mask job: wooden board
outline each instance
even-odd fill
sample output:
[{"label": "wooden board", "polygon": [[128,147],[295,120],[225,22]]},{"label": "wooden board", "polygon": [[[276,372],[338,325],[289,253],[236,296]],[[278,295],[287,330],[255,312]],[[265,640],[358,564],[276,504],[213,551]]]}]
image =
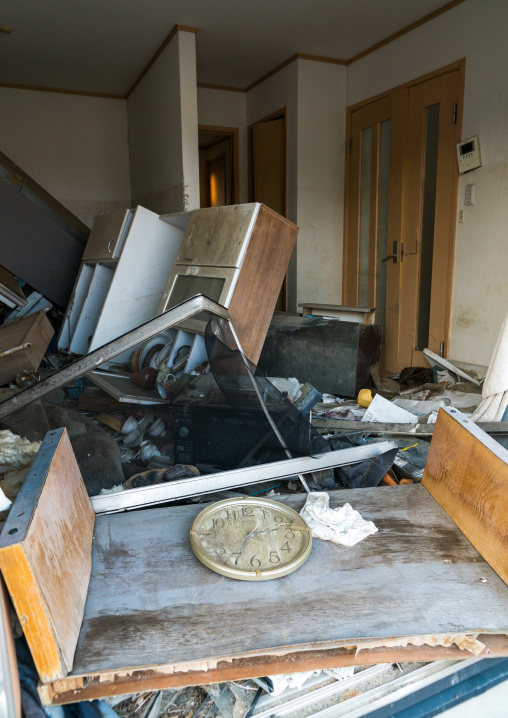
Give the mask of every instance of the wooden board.
[{"label": "wooden board", "polygon": [[229,305],[230,316],[237,335],[242,345],[243,352],[254,364],[258,361],[295,243],[299,228],[262,204],[251,236],[245,258],[242,264],[233,296]]},{"label": "wooden board", "polygon": [[[196,559],[187,540],[192,522],[203,505],[151,509],[123,514],[102,515],[96,518],[92,573],[86,607],[72,674],[77,675],[159,666],[188,667],[232,657],[242,658],[274,651],[287,652],[355,645],[363,640],[420,635],[481,632],[498,634],[508,632],[508,589],[431,496],[420,484],[388,488],[362,489],[331,492],[333,506],[348,502],[379,527],[379,532],[354,547],[346,548],[316,540],[310,558],[299,571],[276,581],[257,583],[233,581],[210,571]],[[304,499],[301,495],[284,501],[299,510]]]},{"label": "wooden board", "polygon": [[86,373],[86,377],[120,403],[148,405],[165,404],[170,403],[161,397],[155,389],[151,390],[142,389],[133,384],[130,378],[118,377],[97,370]]},{"label": "wooden board", "polygon": [[440,441],[432,441],[423,477],[422,483],[447,512],[460,529],[503,580],[508,582],[508,451],[455,409],[439,410],[434,436]]},{"label": "wooden board", "polygon": [[[346,666],[360,666],[375,663],[392,663],[406,661],[466,660],[471,658],[471,653],[454,645],[449,647],[424,645],[419,647],[410,645],[404,648],[376,648],[357,651],[356,646],[296,652],[285,655],[266,655],[218,662],[216,667],[209,666],[194,670],[176,670],[171,673],[165,670],[149,669],[117,674],[100,674],[83,677],[68,677],[39,687],[39,694],[44,705],[64,704],[154,690],[171,689],[228,681],[237,681],[255,677],[306,671],[321,670]],[[490,658],[508,656],[508,636],[479,635],[479,640],[483,642]]]},{"label": "wooden board", "polygon": [[4,526],[0,541],[0,567],[33,657],[41,681],[50,681],[65,676],[72,666],[75,649],[81,624],[91,569],[91,549],[94,521],[94,513],[89,500],[65,429],[58,429],[47,434]]}]

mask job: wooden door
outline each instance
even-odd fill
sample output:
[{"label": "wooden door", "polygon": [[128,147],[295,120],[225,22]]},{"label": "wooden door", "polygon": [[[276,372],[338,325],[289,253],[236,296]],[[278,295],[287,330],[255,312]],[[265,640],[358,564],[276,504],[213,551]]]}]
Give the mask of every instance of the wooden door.
[{"label": "wooden door", "polygon": [[400,362],[407,366],[428,366],[422,350],[428,348],[440,355],[447,356],[451,297],[458,178],[456,144],[460,137],[456,120],[459,97],[459,69],[434,78],[409,88],[408,99],[406,197],[403,219],[403,233],[404,253],[402,267],[401,309],[399,326],[400,338]]},{"label": "wooden door", "polygon": [[[284,116],[255,123],[252,127],[252,169],[253,199],[264,204],[282,216],[286,218],[286,121]],[[286,309],[287,282],[285,277],[276,305],[275,309],[281,311]]]},{"label": "wooden door", "polygon": [[455,144],[461,138],[457,118],[461,80],[460,69],[454,69],[396,90],[351,112],[349,117],[350,147],[347,182],[343,301],[346,305],[376,307],[376,319],[383,327],[382,366],[387,373],[395,373],[408,366],[428,366],[422,351],[426,347],[447,356],[458,177]]}]

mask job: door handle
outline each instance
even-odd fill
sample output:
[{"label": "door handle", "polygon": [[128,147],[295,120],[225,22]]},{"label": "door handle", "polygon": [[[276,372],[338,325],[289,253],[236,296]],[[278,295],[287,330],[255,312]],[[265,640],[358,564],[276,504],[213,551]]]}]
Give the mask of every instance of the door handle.
[{"label": "door handle", "polygon": [[393,259],[394,264],[402,262],[403,258],[403,244],[397,241],[393,241],[393,249],[392,254],[390,254],[380,261],[381,263],[386,262]]}]

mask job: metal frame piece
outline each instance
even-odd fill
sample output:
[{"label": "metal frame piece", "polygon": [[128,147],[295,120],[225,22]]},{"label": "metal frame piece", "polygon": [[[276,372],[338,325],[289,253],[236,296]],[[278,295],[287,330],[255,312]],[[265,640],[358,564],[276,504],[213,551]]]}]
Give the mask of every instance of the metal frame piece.
[{"label": "metal frame piece", "polygon": [[60,387],[75,380],[109,360],[147,340],[165,330],[202,312],[206,312],[210,314],[230,321],[228,310],[215,302],[202,295],[196,295],[127,333],[84,356],[38,383],[29,387],[0,404],[0,419],[20,409]]},{"label": "metal frame piece", "polygon": [[336,467],[354,464],[380,455],[391,449],[397,448],[395,443],[385,441],[328,452],[314,456],[308,456],[212,474],[127,490],[115,493],[99,495],[91,497],[92,506],[96,514],[103,514],[135,509],[173,501],[278,479],[286,479],[290,477]]}]

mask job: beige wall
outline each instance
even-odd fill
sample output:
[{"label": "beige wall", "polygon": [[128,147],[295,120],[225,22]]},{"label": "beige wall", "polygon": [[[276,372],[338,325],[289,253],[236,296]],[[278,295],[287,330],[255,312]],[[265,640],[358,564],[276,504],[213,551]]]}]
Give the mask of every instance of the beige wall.
[{"label": "beige wall", "polygon": [[199,207],[199,159],[198,152],[196,67],[195,50],[195,33],[177,32],[173,38],[129,97],[127,101],[129,133],[130,169],[133,202],[161,214],[182,211]]},{"label": "beige wall", "polygon": [[91,228],[95,215],[130,206],[130,190],[126,103],[122,100],[97,98],[56,93],[0,88],[0,150],[16,163],[45,189]]},{"label": "beige wall", "polygon": [[466,73],[462,135],[464,139],[479,134],[483,166],[460,177],[458,209],[464,209],[465,184],[476,184],[476,204],[465,209],[465,222],[457,225],[450,354],[454,359],[481,365],[488,364],[502,321],[508,309],[508,241],[507,237],[508,215],[508,3],[503,0],[467,0],[462,4],[350,66],[348,70],[348,105],[353,104],[465,57]]},{"label": "beige wall", "polygon": [[298,144],[297,167],[297,223],[300,227],[298,246],[298,302],[310,302],[336,304],[342,304],[343,202],[344,190],[345,132],[346,108],[346,67],[313,61],[298,60]]}]

